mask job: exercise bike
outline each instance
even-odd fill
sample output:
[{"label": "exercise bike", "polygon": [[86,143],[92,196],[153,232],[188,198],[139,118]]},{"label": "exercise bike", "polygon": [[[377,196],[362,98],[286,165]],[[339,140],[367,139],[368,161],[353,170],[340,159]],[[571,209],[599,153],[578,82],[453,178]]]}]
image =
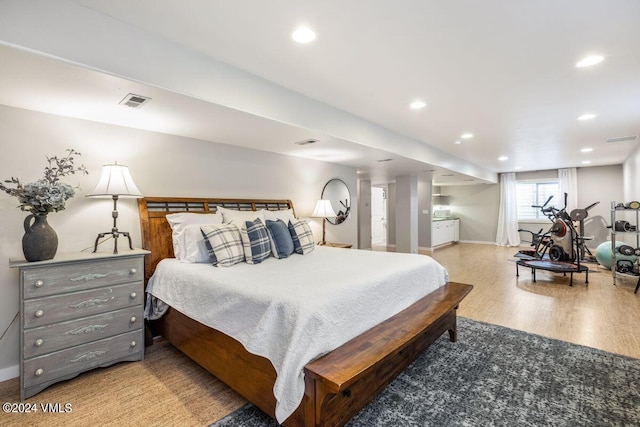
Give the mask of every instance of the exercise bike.
[{"label": "exercise bike", "polygon": [[[544,234],[542,229],[537,233],[522,229],[518,229],[519,232],[527,232],[532,234],[531,245],[535,250],[520,251],[521,254],[537,259],[542,259],[546,257],[553,261],[573,262],[584,258],[585,252],[591,253],[585,245],[586,239],[583,235],[584,225],[583,221],[588,215],[588,211],[600,202],[594,203],[583,209],[574,209],[569,215],[566,211],[567,194],[564,193],[564,208],[558,209],[552,206],[547,207],[553,196],[549,197],[543,205],[532,205],[532,207],[537,208],[552,222],[551,227]],[[575,226],[574,221],[579,222],[579,231]]]}]

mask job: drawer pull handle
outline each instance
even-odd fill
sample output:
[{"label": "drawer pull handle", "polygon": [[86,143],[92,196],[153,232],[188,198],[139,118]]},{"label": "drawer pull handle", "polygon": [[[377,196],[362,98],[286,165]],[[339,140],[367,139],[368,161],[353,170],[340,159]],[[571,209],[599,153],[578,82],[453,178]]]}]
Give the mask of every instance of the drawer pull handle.
[{"label": "drawer pull handle", "polygon": [[137,273],[137,269],[135,268],[131,268],[130,270],[130,274],[132,274],[132,275]]},{"label": "drawer pull handle", "polygon": [[130,318],[130,323],[135,323],[137,319],[135,318],[137,317],[133,316]]},{"label": "drawer pull handle", "polygon": [[343,396],[347,397],[347,398],[351,397],[352,392],[351,389],[347,389],[343,391]]},{"label": "drawer pull handle", "polygon": [[44,342],[43,339],[37,339],[35,342],[35,346],[37,347],[41,347],[42,346]]},{"label": "drawer pull handle", "polygon": [[44,287],[44,281],[42,280],[37,280],[34,282],[34,286],[38,288],[42,287],[43,285]]},{"label": "drawer pull handle", "polygon": [[130,342],[130,347],[132,347],[132,348],[136,346],[137,344],[135,340],[134,340]]},{"label": "drawer pull handle", "polygon": [[44,374],[44,370],[41,368],[40,368],[35,371],[35,376],[39,376],[38,377],[43,375]]},{"label": "drawer pull handle", "polygon": [[137,295],[137,293],[136,292],[132,292],[130,295],[131,300],[132,299],[135,299]]},{"label": "drawer pull handle", "polygon": [[44,311],[42,310],[37,310],[35,313],[35,317],[40,318],[44,316]]}]

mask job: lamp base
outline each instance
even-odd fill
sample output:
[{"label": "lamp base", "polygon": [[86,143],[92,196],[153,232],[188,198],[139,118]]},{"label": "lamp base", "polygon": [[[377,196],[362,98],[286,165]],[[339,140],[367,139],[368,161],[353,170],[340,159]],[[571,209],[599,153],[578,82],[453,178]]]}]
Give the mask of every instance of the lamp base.
[{"label": "lamp base", "polygon": [[103,238],[108,235],[112,235],[114,242],[114,249],[113,254],[118,254],[117,244],[118,240],[117,240],[120,235],[127,237],[129,245],[129,249],[133,250],[132,244],[132,240],[130,236],[129,232],[122,232],[117,230],[103,233],[99,233],[95,241],[93,253],[97,252],[97,248],[99,243],[99,240]]}]

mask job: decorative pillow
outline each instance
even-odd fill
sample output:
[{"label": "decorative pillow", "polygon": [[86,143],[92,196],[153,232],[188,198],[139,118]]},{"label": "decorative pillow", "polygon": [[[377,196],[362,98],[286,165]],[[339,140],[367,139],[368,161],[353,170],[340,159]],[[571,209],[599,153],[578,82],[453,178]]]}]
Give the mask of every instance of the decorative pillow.
[{"label": "decorative pillow", "polygon": [[227,224],[233,222],[240,228],[244,222],[249,221],[253,221],[258,218],[264,223],[264,210],[252,211],[242,211],[224,208],[225,207],[217,207],[217,212],[222,214],[223,219],[222,223]]},{"label": "decorative pillow", "polygon": [[245,261],[245,256],[240,231],[235,225],[229,224],[217,224],[215,225],[205,225],[201,226],[201,231],[205,239],[209,254],[210,260],[214,266],[231,266],[241,262]]},{"label": "decorative pillow", "polygon": [[275,221],[279,219],[283,221],[287,225],[290,220],[296,219],[293,213],[293,209],[287,209],[285,210],[277,210],[273,211],[269,210],[263,210],[265,220]]},{"label": "decorative pillow", "polygon": [[288,226],[293,242],[295,252],[299,254],[307,254],[314,250],[315,244],[312,232],[309,224],[305,221],[296,219],[296,220],[289,221]]},{"label": "decorative pillow", "polygon": [[282,219],[279,219],[274,221],[267,219],[266,224],[271,242],[272,254],[279,259],[286,258],[294,252],[294,244],[287,225]]},{"label": "decorative pillow", "polygon": [[256,219],[255,221],[246,221],[242,226],[240,231],[243,245],[246,262],[250,264],[258,264],[269,257],[271,254],[271,245],[267,229],[260,219]]},{"label": "decorative pillow", "polygon": [[[201,225],[196,225],[192,224],[185,227],[184,232],[184,240],[186,241],[185,250],[181,259],[180,262],[191,263],[206,263],[210,262],[210,259],[207,246],[206,245],[206,241],[201,232]],[[210,223],[204,225],[215,225]]]},{"label": "decorative pillow", "polygon": [[[193,239],[193,234],[187,231],[188,226],[192,225],[221,224],[223,219],[221,214],[217,213],[213,214],[207,214],[184,212],[166,215],[166,218],[172,230],[172,238],[175,257],[182,262],[208,262],[209,260],[199,226],[195,230],[197,237],[195,242]],[[199,255],[198,240],[205,251]]]}]

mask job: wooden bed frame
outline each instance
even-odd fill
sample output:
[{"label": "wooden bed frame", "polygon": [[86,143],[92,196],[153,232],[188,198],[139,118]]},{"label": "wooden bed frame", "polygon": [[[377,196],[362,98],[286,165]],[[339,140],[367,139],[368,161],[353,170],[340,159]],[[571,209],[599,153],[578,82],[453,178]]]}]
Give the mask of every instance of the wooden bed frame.
[{"label": "wooden bed frame", "polygon": [[[447,330],[451,341],[456,341],[456,308],[473,287],[469,284],[448,283],[415,303],[411,306],[320,358],[305,366],[305,395],[298,409],[284,422],[284,426],[341,426],[354,416],[430,345]],[[221,332],[206,326],[170,308],[161,319],[155,322],[156,331],[192,359],[269,415],[275,418],[275,398],[272,393],[277,373],[268,359],[247,352],[242,344]],[[158,262],[165,258],[174,256],[170,229],[165,215],[178,212],[215,212],[216,205],[241,210],[271,210],[294,209],[290,200],[263,200],[147,197],[138,201],[142,233],[143,248],[151,251],[145,261],[145,283],[151,276]]]}]

